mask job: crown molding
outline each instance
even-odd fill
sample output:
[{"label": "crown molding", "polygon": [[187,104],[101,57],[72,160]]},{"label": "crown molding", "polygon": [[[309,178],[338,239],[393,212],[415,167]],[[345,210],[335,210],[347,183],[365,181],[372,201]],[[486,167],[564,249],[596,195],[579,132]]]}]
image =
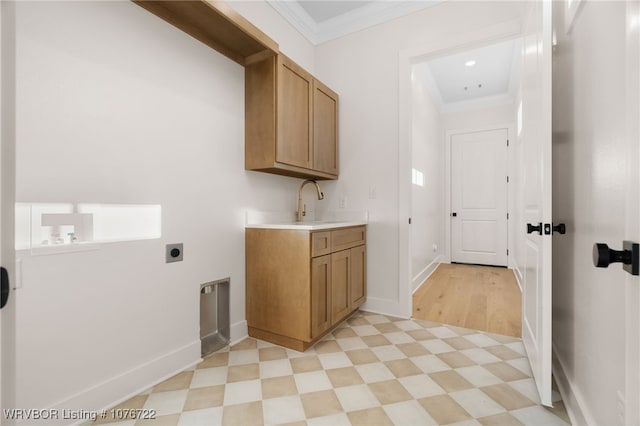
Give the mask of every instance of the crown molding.
[{"label": "crown molding", "polygon": [[316,45],[356,32],[385,22],[390,20],[416,12],[443,2],[443,0],[407,1],[377,1],[335,17],[319,23],[315,22],[297,1],[266,0],[268,4],[280,14],[310,42]]}]

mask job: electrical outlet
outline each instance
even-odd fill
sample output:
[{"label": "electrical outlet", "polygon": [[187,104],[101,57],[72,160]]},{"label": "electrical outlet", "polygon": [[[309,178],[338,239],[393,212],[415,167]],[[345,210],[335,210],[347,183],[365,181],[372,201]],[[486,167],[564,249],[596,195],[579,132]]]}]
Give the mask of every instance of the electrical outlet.
[{"label": "electrical outlet", "polygon": [[432,248],[433,252],[437,252],[438,248],[438,245],[434,243],[432,246]]},{"label": "electrical outlet", "polygon": [[339,208],[341,209],[345,209],[346,207],[347,201],[346,197],[343,196],[339,198]]},{"label": "electrical outlet", "polygon": [[165,263],[179,262],[183,260],[183,243],[178,243],[174,244],[166,244]]}]

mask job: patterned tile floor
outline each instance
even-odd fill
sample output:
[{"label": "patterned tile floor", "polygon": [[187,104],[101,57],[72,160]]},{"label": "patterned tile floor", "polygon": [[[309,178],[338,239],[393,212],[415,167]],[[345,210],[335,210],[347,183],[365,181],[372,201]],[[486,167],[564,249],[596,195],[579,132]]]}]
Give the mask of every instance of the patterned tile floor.
[{"label": "patterned tile floor", "polygon": [[[271,424],[328,425],[388,425],[567,425],[569,421],[559,394],[554,390],[555,408],[550,410],[540,405],[528,362],[520,339],[418,320],[406,320],[359,311],[306,353],[300,353],[250,338],[207,357],[194,369],[185,371],[116,407],[127,409],[153,409],[158,413],[155,420],[113,422],[109,425],[250,425]],[[108,423],[108,418],[98,423]]]}]

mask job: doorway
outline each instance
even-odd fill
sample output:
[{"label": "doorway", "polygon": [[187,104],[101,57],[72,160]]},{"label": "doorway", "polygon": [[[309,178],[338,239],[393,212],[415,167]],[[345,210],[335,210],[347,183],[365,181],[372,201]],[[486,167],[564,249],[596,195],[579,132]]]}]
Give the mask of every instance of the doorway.
[{"label": "doorway", "polygon": [[[546,249],[550,242],[550,238],[539,239],[544,250],[537,263],[524,252],[524,225],[541,222],[545,224],[544,232],[551,222],[551,201],[547,191],[539,191],[540,217],[530,218],[527,200],[523,200],[524,189],[534,186],[533,178],[540,177],[539,181],[550,185],[551,107],[551,24],[550,1],[527,3],[523,21],[507,23],[486,28],[467,35],[462,39],[440,41],[428,48],[411,49],[401,52],[400,59],[400,185],[399,229],[400,257],[399,281],[406,284],[406,288],[416,290],[422,282],[410,267],[413,251],[411,245],[415,238],[412,222],[412,193],[409,177],[412,166],[412,145],[414,140],[412,92],[413,78],[408,79],[415,64],[447,54],[516,38],[522,40],[522,73],[516,97],[516,113],[511,112],[512,119],[506,122],[517,122],[517,132],[513,132],[515,143],[510,154],[510,164],[521,166],[515,168],[517,184],[510,186],[518,197],[517,203],[510,195],[511,208],[515,206],[510,224],[517,232],[516,238],[509,242],[509,247],[513,247],[515,256],[510,256],[510,265],[517,273],[518,282],[526,291],[523,297],[523,318],[529,322],[536,320],[538,324],[535,335],[525,333],[527,327],[523,326],[523,338],[534,375],[540,398],[544,405],[551,405],[551,313],[549,309],[551,284],[550,275],[551,265],[550,250]],[[428,275],[434,271],[440,263],[450,260],[450,248],[439,251],[441,261],[432,265]],[[450,222],[450,211],[442,208],[442,221],[438,224],[447,233]],[[537,142],[540,151],[535,157],[524,155],[524,148]],[[403,295],[403,285],[398,299],[410,308],[412,299]],[[464,127],[475,128],[484,127],[468,119]],[[450,236],[446,235],[440,242],[447,245]],[[475,118],[482,117],[486,119],[489,114],[483,114]],[[537,298],[528,297],[536,294],[541,296]]]},{"label": "doorway", "polygon": [[517,90],[519,86],[521,38],[516,37],[449,53],[425,58],[411,66],[411,175],[412,179],[410,203],[411,227],[409,232],[411,259],[411,280],[414,293],[441,263],[455,262],[508,267],[509,232],[507,215],[510,207],[510,199],[508,179],[510,165],[515,163],[509,153],[508,140],[515,132]]}]

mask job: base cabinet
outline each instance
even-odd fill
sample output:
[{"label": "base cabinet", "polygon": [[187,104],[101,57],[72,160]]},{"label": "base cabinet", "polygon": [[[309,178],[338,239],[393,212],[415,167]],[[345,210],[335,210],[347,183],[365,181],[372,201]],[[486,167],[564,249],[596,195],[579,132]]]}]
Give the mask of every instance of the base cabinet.
[{"label": "base cabinet", "polygon": [[332,267],[330,254],[329,255],[313,258],[311,262],[311,338],[313,339],[321,335],[331,327],[331,305]]},{"label": "base cabinet", "polygon": [[355,311],[366,300],[366,226],[358,226],[317,232],[290,230],[247,228],[246,235],[247,287],[246,298],[247,319],[250,336],[303,352]]},{"label": "base cabinet", "polygon": [[346,316],[349,312],[351,307],[350,298],[350,250],[345,250],[331,254],[331,287],[332,293],[331,313],[332,319],[337,319]]}]

